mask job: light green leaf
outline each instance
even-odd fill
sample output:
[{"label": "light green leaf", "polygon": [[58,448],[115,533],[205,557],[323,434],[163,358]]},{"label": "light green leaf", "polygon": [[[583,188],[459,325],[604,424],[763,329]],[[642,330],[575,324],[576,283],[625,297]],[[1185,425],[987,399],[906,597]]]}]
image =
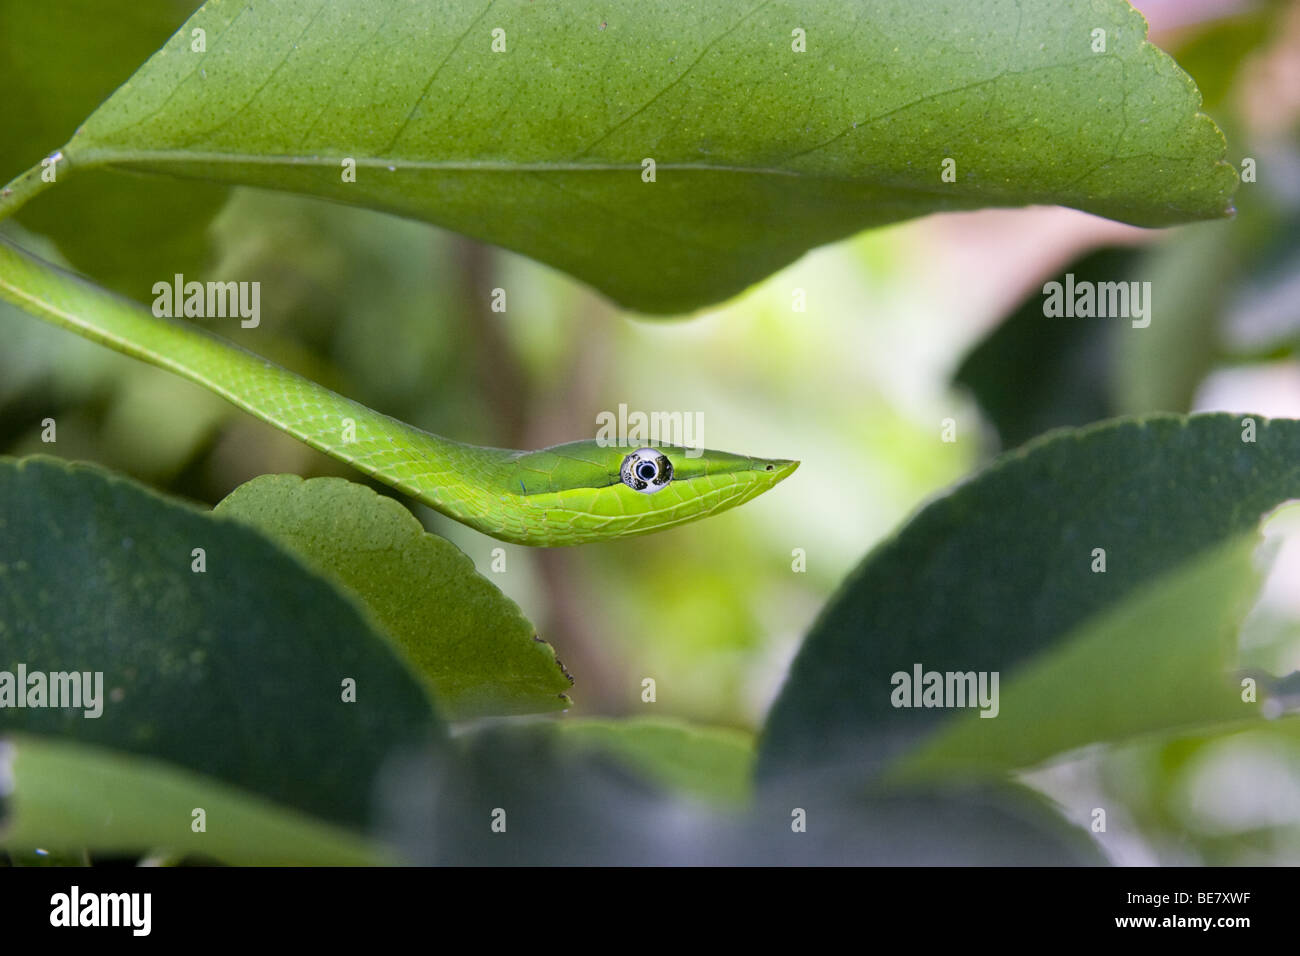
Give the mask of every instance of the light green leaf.
[{"label": "light green leaf", "polygon": [[[393,862],[393,854],[349,831],[264,800],[248,791],[149,758],[51,738],[18,734],[0,745],[0,779],[7,779],[15,791],[0,833],[0,844],[11,850],[90,847],[101,853],[131,853],[146,848],[232,864],[253,865],[357,865]],[[195,807],[204,809],[206,829],[199,833],[193,828]]]},{"label": "light green leaf", "polygon": [[517,606],[475,570],[472,561],[450,542],[425,532],[418,520],[396,501],[342,478],[303,479],[290,475],[261,476],[241,486],[216,507],[216,512],[253,526],[329,576],[364,604],[433,688],[440,707],[452,719],[561,710],[571,703],[566,693],[572,681]]},{"label": "light green leaf", "polygon": [[588,719],[562,720],[556,723],[564,738],[577,746],[606,754],[639,775],[672,791],[697,797],[709,802],[732,806],[745,803],[749,796],[754,753],[752,736],[743,732],[725,728],[701,727],[674,720],[644,718],[615,720]]},{"label": "light green leaf", "polygon": [[[1145,20],[1123,0],[1062,3],[1057,0],[726,0],[696,5],[664,0],[611,0],[597,9],[581,0],[523,4],[334,0],[211,0],[91,118],[62,150],[67,179],[91,167],[126,168],[292,190],[415,216],[530,255],[581,278],[627,306],[656,313],[687,310],[733,294],[818,245],[872,226],[942,210],[1057,202],[1135,223],[1154,226],[1228,214],[1236,179],[1220,132],[1199,110],[1196,87],[1166,54],[1147,43]],[[39,167],[10,184],[9,209],[43,188]],[[347,160],[355,161],[355,182],[344,176]]]},{"label": "light green leaf", "polygon": [[[9,672],[102,674],[102,679],[83,678],[86,693],[100,689],[80,706],[0,708],[0,735],[52,738],[113,752],[87,764],[85,786],[101,781],[131,805],[120,807],[67,795],[70,816],[46,836],[53,843],[72,833],[97,832],[106,837],[104,811],[125,822],[121,840],[139,838],[142,815],[154,810],[156,836],[139,849],[169,845],[191,820],[174,818],[176,788],[188,793],[211,780],[214,801],[234,807],[234,791],[326,824],[360,830],[371,823],[373,790],[380,768],[393,752],[444,738],[427,691],[357,605],[278,546],[243,524],[161,498],[132,482],[90,467],[36,458],[0,461],[0,668]],[[160,781],[151,769],[125,758],[145,758],[183,775]],[[35,771],[31,783],[43,793],[58,785]],[[231,823],[209,815],[208,834]],[[355,681],[355,703],[345,699],[345,681]],[[29,805],[20,776],[16,806]],[[240,820],[260,810],[241,803]],[[36,767],[56,767],[56,753]],[[26,839],[39,835],[18,821]],[[157,801],[139,803],[156,790]]]},{"label": "light green leaf", "polygon": [[[1300,421],[1255,419],[1253,435],[1238,415],[1204,415],[1126,420],[1051,434],[997,460],[992,466],[925,508],[866,558],[828,605],[802,647],[763,733],[759,773],[772,778],[827,761],[850,759],[866,775],[908,751],[952,711],[894,706],[894,673],[996,671],[1007,683],[1078,629],[1096,627],[1113,638],[1134,626],[1126,617],[1180,593],[1181,583],[1169,595],[1141,597],[1142,591],[1187,562],[1256,530],[1262,514],[1300,492]],[[1107,682],[1126,683],[1117,668],[1140,666],[1150,675],[1178,673],[1160,658],[1172,651],[1163,631],[1150,620],[1141,641],[1115,660],[1071,672],[1076,683],[1067,700],[1108,699]],[[1213,647],[1246,585],[1235,572],[1206,582],[1196,607],[1222,609],[1188,636],[1190,655]],[[1060,672],[1048,663],[1024,692],[1029,702],[1044,706],[1045,687],[1062,694]],[[1154,696],[1147,730],[1170,714],[1181,723],[1195,722],[1194,707],[1178,707],[1161,716],[1164,697]],[[1061,744],[1073,747],[1090,733],[1119,733],[1120,726],[1080,726]],[[1201,689],[1224,675],[1214,661],[1200,657],[1209,671],[1194,682]],[[1224,717],[1217,703],[1201,701],[1207,722]],[[1146,699],[1129,702],[1128,711],[1146,711]],[[1105,572],[1098,571],[1098,549],[1104,549]],[[1143,729],[1140,712],[1127,727]],[[1062,729],[1048,723],[1043,738]],[[993,750],[990,760],[1012,759]]]},{"label": "light green leaf", "polygon": [[956,773],[994,775],[1034,765],[1053,755],[1090,743],[1129,739],[1148,733],[1192,730],[1200,726],[1223,726],[1260,719],[1258,703],[1245,703],[1229,671],[1235,659],[1235,634],[1259,587],[1259,576],[1251,557],[1258,537],[1252,533],[1196,558],[1091,619],[1062,639],[1062,645],[1024,666],[1000,690],[998,716],[987,720],[976,714],[957,714],[937,736],[903,759],[893,774],[903,777]]}]

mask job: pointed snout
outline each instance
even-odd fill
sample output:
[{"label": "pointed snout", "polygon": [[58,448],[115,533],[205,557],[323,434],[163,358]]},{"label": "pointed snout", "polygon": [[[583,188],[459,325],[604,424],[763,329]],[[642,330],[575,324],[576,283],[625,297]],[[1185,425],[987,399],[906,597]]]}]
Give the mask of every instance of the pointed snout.
[{"label": "pointed snout", "polygon": [[753,470],[769,475],[771,479],[770,486],[773,486],[783,480],[795,471],[801,463],[797,460],[777,459],[752,459],[753,465]]}]

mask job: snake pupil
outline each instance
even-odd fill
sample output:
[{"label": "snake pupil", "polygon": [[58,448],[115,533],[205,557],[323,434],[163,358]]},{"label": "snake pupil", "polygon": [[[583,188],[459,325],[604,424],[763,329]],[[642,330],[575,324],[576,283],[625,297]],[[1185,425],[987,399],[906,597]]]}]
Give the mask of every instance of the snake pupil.
[{"label": "snake pupil", "polygon": [[622,482],[633,490],[645,494],[653,494],[667,486],[673,478],[673,467],[668,457],[653,448],[641,448],[626,456],[620,467],[620,475]]}]

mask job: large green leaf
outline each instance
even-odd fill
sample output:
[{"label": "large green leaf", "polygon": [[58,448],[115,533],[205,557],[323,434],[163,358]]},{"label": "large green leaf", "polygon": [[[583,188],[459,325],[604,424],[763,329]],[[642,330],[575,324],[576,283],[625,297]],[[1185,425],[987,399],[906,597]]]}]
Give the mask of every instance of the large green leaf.
[{"label": "large green leaf", "polygon": [[[0,461],[0,669],[9,671],[102,673],[101,715],[87,718],[83,709],[44,707],[0,710],[0,733],[51,737],[172,766],[189,781],[209,779],[223,802],[234,789],[269,804],[355,829],[369,824],[374,783],[382,763],[396,750],[439,738],[441,728],[426,690],[358,606],[275,544],[241,523],[170,501],[96,468],[34,458]],[[68,833],[96,826],[106,808],[89,797],[68,808],[83,815],[68,822]],[[187,819],[158,816],[158,844],[166,845],[178,826],[190,826]],[[150,787],[113,786],[136,802]],[[121,776],[129,761],[86,771]],[[345,700],[344,680],[356,681],[355,703]],[[141,807],[120,811],[135,827]],[[203,548],[204,570],[195,571],[196,549]],[[40,790],[56,785],[46,780],[31,783]],[[176,803],[153,803],[159,814]],[[209,818],[209,832],[222,823]]]},{"label": "large green leaf", "polygon": [[[1166,54],[1147,43],[1145,20],[1123,0],[1062,3],[1057,0],[723,0],[700,5],[663,0],[612,0],[596,9],[581,0],[536,3],[328,0],[212,0],[83,126],[62,151],[68,178],[87,167],[128,168],[294,190],[412,215],[531,255],[573,274],[630,307],[659,312],[686,310],[737,292],[815,246],[867,227],[940,210],[1058,202],[1145,226],[1226,215],[1235,181],[1220,131],[1201,113],[1195,86]],[[11,183],[10,209],[43,187],[38,169]],[[356,160],[356,182],[343,181],[344,159]],[[645,159],[656,162],[654,182],[642,180]],[[942,178],[948,160],[955,162],[953,182]],[[206,52],[193,51],[200,29]]]},{"label": "large green leaf", "polygon": [[329,575],[361,601],[429,681],[445,714],[453,719],[559,710],[570,704],[566,692],[572,682],[520,609],[474,569],[473,562],[449,541],[426,533],[413,515],[393,499],[380,496],[370,488],[337,477],[306,480],[290,475],[261,476],[239,487],[216,507],[216,512],[250,524]]},{"label": "large green leaf", "polygon": [[[1300,421],[1258,419],[1254,443],[1244,441],[1240,416],[1206,415],[1117,422],[1053,434],[1009,455],[928,507],[869,555],[830,602],[803,646],[769,719],[760,751],[760,772],[770,777],[848,755],[865,774],[911,747],[951,710],[894,707],[892,674],[914,670],[996,672],[1008,677],[1099,613],[1134,613],[1143,603],[1119,611],[1120,604],[1186,561],[1255,529],[1262,514],[1300,491]],[[1142,632],[1142,647],[1129,649],[1124,660],[1144,659],[1153,680],[1168,645],[1154,624]],[[1228,574],[1218,584],[1206,581],[1203,609],[1215,598],[1237,608],[1242,583]],[[1076,694],[1106,699],[1106,689],[1095,684],[1108,669],[1100,660],[1089,671],[1076,670]],[[1211,640],[1223,619],[1215,615],[1192,641]],[[1106,572],[1093,572],[1097,548],[1105,549]],[[1206,718],[1220,717],[1222,711],[1206,704]],[[1138,699],[1131,708],[1140,713],[1147,704]]]}]

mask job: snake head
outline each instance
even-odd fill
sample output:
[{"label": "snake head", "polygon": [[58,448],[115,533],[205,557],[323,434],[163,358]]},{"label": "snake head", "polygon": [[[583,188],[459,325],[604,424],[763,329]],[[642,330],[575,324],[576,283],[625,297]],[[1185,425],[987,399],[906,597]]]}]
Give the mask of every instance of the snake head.
[{"label": "snake head", "polygon": [[559,445],[535,452],[515,453],[506,461],[497,486],[512,500],[501,512],[515,517],[495,525],[488,533],[522,544],[567,545],[650,533],[720,513],[741,504],[774,487],[798,467],[799,461],[757,458],[718,451],[669,446],[640,447],[585,440]]}]

